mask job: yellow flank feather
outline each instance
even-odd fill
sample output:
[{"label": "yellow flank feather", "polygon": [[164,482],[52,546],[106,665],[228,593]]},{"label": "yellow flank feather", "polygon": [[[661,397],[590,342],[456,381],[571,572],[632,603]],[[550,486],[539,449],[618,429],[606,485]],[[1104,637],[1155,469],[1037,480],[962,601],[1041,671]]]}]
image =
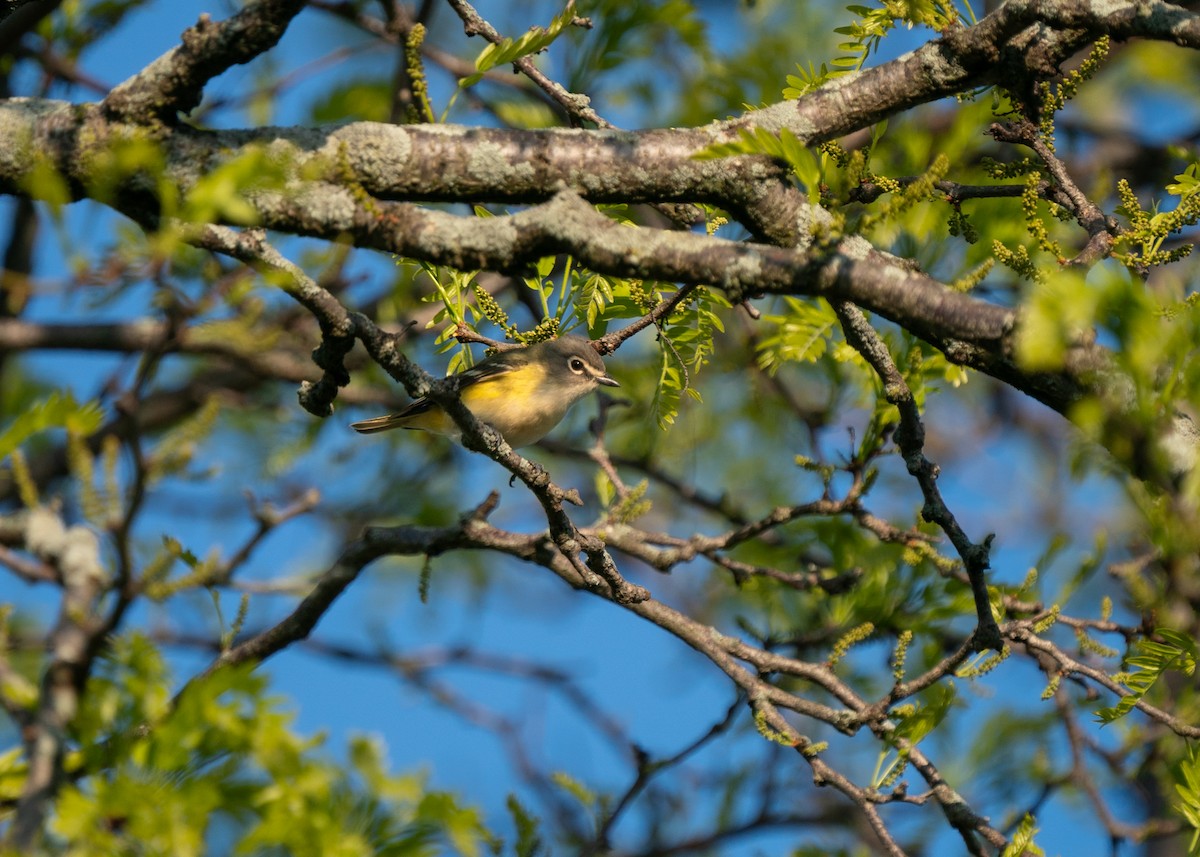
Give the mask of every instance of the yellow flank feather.
[{"label": "yellow flank feather", "polygon": [[[474,411],[477,405],[508,399],[526,399],[534,394],[545,375],[545,368],[538,364],[527,364],[513,370],[498,374],[485,376],[480,380],[464,387],[461,392],[461,401]],[[504,383],[496,383],[502,379]]]},{"label": "yellow flank feather", "polygon": [[[463,389],[461,394],[463,403],[474,413],[498,430],[512,446],[517,447],[531,443],[546,434],[562,417],[562,412],[556,409],[550,413],[544,412],[540,406],[548,403],[539,402],[537,394],[545,374],[545,368],[538,364],[528,364],[512,371],[487,377]],[[435,409],[447,422],[453,423],[440,409]]]},{"label": "yellow flank feather", "polygon": [[[535,394],[546,371],[541,365],[526,365],[515,370],[484,377],[463,387],[461,393],[462,402],[476,415],[486,414],[486,421],[507,437],[514,436],[519,440],[531,435],[542,437],[561,417],[561,413],[543,414],[536,408]],[[422,398],[399,413],[357,423],[357,430],[368,433],[398,428],[421,430],[454,437],[459,434],[458,427],[440,407]],[[495,383],[503,377],[504,384]]]}]

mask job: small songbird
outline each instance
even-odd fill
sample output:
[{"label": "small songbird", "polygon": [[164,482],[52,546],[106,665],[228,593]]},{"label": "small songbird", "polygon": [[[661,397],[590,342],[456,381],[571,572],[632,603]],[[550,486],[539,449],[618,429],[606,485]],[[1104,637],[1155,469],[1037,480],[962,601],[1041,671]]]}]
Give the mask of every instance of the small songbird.
[{"label": "small songbird", "polygon": [[[557,339],[496,353],[460,375],[460,400],[476,417],[496,428],[512,447],[522,447],[537,442],[559,423],[573,404],[600,386],[618,387],[619,383],[607,374],[604,362],[588,340],[575,336],[563,336]],[[372,433],[396,428],[419,429],[460,439],[460,430],[440,406],[424,396],[396,413],[353,423],[351,427],[361,433]]]}]

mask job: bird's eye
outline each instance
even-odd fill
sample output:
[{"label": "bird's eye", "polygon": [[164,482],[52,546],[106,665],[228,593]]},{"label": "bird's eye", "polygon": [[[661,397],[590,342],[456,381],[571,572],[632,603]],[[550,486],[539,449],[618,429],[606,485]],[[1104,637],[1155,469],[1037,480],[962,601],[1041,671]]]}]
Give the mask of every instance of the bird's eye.
[{"label": "bird's eye", "polygon": [[568,364],[570,369],[577,374],[582,374],[584,370],[584,362],[581,358],[575,357],[569,360]]}]

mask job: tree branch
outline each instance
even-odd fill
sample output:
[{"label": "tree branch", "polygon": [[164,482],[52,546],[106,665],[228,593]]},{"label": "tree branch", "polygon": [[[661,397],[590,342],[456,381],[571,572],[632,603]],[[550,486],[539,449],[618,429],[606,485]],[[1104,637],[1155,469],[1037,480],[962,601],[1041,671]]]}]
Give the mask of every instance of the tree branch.
[{"label": "tree branch", "polygon": [[99,540],[91,530],[82,526],[66,527],[56,513],[40,507],[14,520],[5,529],[21,528],[21,546],[57,569],[63,589],[58,620],[49,638],[50,660],[44,672],[36,708],[23,735],[28,768],[7,840],[11,848],[24,854],[33,851],[41,835],[43,822],[63,780],[63,768],[68,740],[68,729],[78,709],[80,696],[90,670],[100,625],[94,616],[98,599],[109,579],[101,562]]},{"label": "tree branch", "polygon": [[[531,57],[521,57],[512,64],[518,69],[562,108],[576,126],[588,121],[600,128],[616,128],[590,108],[590,99],[585,95],[570,92],[544,74],[536,65]],[[465,31],[468,36],[480,35],[493,44],[500,44],[503,40],[501,34],[468,3],[463,0],[448,0],[449,4],[463,22]]]},{"label": "tree branch", "polygon": [[247,63],[274,46],[282,36],[292,18],[305,7],[305,0],[255,0],[233,16],[214,24],[207,14],[202,14],[198,22],[182,34],[180,44],[113,89],[100,105],[104,114],[112,120],[172,124],[177,113],[186,113],[199,105],[204,87],[208,82],[234,65]]},{"label": "tree branch", "polygon": [[971,541],[945,503],[936,482],[940,471],[924,454],[925,432],[916,403],[906,381],[895,365],[884,343],[857,307],[847,302],[834,302],[833,307],[841,323],[846,339],[863,357],[879,376],[886,400],[898,409],[900,424],[895,433],[895,440],[910,474],[916,479],[924,497],[922,518],[936,524],[947,534],[962,560],[968,575],[975,604],[977,625],[974,642],[978,649],[1001,650],[1004,641],[992,613],[986,578],[990,560],[990,536],[981,545]]},{"label": "tree branch", "polygon": [[914,107],[994,83],[1018,89],[1022,81],[1052,77],[1060,64],[1105,33],[1116,39],[1142,38],[1166,41],[1193,49],[1200,48],[1200,15],[1160,0],[1121,0],[1104,4],[1089,0],[1060,0],[1050,3],[1033,0],[1008,0],[973,26],[950,28],[938,38],[897,59],[837,80],[793,101],[786,101],[747,113],[727,125],[730,130],[755,127],[775,131],[786,127],[799,135],[801,141],[809,145],[837,138]]},{"label": "tree branch", "polygon": [[6,0],[0,11],[0,55],[8,55],[25,34],[35,28],[40,21],[54,12],[61,4],[63,0]]}]

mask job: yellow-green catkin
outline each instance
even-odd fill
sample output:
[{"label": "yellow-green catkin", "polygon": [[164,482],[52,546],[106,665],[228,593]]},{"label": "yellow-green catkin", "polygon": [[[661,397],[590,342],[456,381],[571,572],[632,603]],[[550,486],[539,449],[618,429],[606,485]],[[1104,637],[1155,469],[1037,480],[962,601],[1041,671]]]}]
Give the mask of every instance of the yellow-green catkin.
[{"label": "yellow-green catkin", "polygon": [[408,107],[408,119],[411,124],[434,124],[436,120],[428,92],[428,86],[420,50],[427,32],[423,24],[418,23],[410,31],[405,41],[405,49],[406,71],[411,85],[412,101]]}]

